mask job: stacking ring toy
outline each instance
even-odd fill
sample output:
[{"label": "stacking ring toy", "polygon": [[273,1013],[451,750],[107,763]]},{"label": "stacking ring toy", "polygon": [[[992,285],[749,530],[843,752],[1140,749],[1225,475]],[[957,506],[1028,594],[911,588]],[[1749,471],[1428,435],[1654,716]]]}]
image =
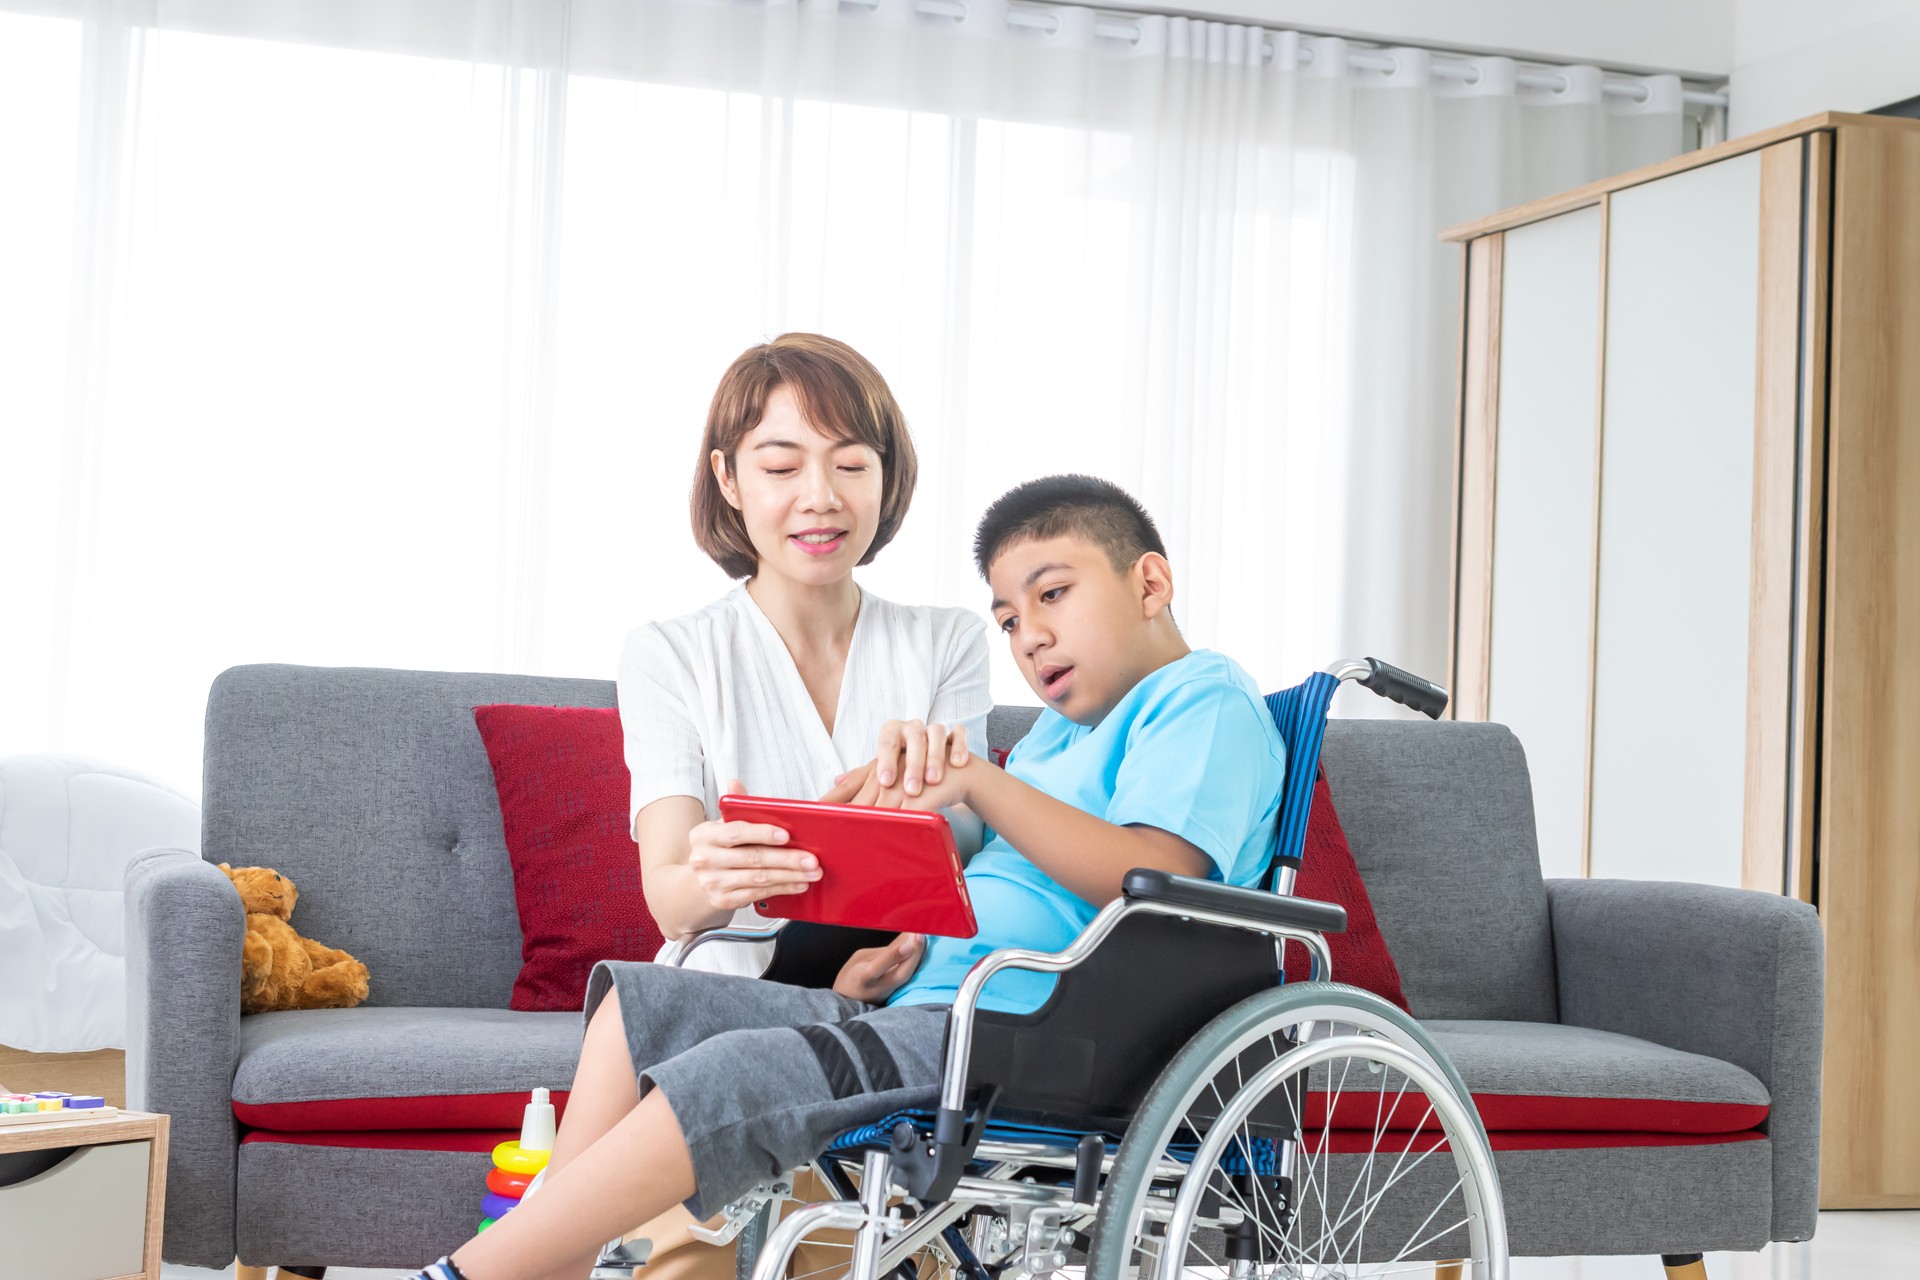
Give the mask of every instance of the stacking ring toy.
[{"label": "stacking ring toy", "polygon": [[476,1234],[483,1232],[495,1223],[496,1220],[492,1218],[483,1218],[479,1223],[477,1229]]},{"label": "stacking ring toy", "polygon": [[488,1193],[483,1199],[480,1208],[484,1218],[497,1220],[518,1206],[520,1200]]},{"label": "stacking ring toy", "polygon": [[493,1150],[492,1157],[495,1167],[508,1173],[532,1175],[542,1170],[550,1160],[551,1152],[546,1150],[523,1150],[516,1139],[498,1144]]},{"label": "stacking ring toy", "polygon": [[504,1197],[519,1198],[523,1196],[535,1175],[530,1174],[512,1173],[502,1169],[496,1168],[489,1171],[486,1180],[487,1190]]}]

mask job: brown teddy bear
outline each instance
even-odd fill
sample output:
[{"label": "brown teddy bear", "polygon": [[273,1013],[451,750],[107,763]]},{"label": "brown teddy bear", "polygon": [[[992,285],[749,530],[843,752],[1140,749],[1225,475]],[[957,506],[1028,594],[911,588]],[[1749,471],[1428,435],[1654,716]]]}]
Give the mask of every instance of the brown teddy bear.
[{"label": "brown teddy bear", "polygon": [[243,1014],[288,1010],[354,1007],[368,994],[368,972],[364,964],[347,953],[302,936],[288,923],[299,894],[291,880],[266,867],[233,868],[223,862],[218,868],[234,882],[247,914],[241,972],[241,1010]]}]

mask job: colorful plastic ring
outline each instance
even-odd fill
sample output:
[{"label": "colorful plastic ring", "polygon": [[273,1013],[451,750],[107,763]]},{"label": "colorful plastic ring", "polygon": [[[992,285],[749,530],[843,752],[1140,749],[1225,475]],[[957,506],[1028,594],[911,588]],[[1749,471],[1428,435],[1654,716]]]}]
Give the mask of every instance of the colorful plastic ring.
[{"label": "colorful plastic ring", "polygon": [[542,1150],[533,1151],[523,1150],[516,1139],[498,1144],[493,1150],[492,1159],[496,1168],[512,1173],[536,1174],[545,1167],[551,1155],[550,1151]]},{"label": "colorful plastic ring", "polygon": [[488,1218],[484,1218],[479,1223],[475,1234],[483,1232],[493,1225],[496,1219]]},{"label": "colorful plastic ring", "polygon": [[523,1196],[536,1175],[509,1172],[502,1169],[496,1168],[489,1171],[486,1180],[487,1189],[496,1194],[508,1197],[519,1198]]},{"label": "colorful plastic ring", "polygon": [[498,1220],[521,1203],[517,1198],[511,1198],[489,1193],[483,1199],[480,1206],[483,1216]]}]

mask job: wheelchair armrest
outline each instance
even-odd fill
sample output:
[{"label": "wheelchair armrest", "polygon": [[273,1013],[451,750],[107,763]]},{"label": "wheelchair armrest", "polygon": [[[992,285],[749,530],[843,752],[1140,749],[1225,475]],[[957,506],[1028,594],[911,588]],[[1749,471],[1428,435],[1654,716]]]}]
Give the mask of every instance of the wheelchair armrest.
[{"label": "wheelchair armrest", "polygon": [[1343,933],[1347,925],[1346,911],[1341,906],[1311,899],[1296,898],[1153,869],[1134,868],[1123,879],[1123,895],[1130,899],[1157,902],[1240,917],[1258,924],[1323,933]]},{"label": "wheelchair armrest", "polygon": [[688,956],[698,947],[717,941],[760,942],[775,940],[787,922],[781,919],[763,927],[737,928],[729,925],[695,932],[665,943],[653,962],[676,967],[683,966]]}]

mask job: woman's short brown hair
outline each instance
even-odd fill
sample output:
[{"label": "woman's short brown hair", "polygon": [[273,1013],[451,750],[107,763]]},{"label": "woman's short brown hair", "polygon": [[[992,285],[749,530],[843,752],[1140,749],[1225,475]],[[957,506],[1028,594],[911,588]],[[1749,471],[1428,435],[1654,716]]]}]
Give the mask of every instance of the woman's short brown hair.
[{"label": "woman's short brown hair", "polygon": [[713,450],[721,450],[731,475],[739,441],[760,423],[775,387],[789,386],[807,423],[834,440],[856,440],[874,449],[881,458],[883,483],[881,511],[875,537],[859,564],[866,565],[896,535],[910,504],[917,477],[917,460],[904,416],[878,369],[847,344],[818,334],[788,333],[743,352],[723,375],[710,406],[691,492],[691,523],[696,542],[731,578],[748,578],[756,571],[758,558],[740,513],[727,502],[709,462]]}]

